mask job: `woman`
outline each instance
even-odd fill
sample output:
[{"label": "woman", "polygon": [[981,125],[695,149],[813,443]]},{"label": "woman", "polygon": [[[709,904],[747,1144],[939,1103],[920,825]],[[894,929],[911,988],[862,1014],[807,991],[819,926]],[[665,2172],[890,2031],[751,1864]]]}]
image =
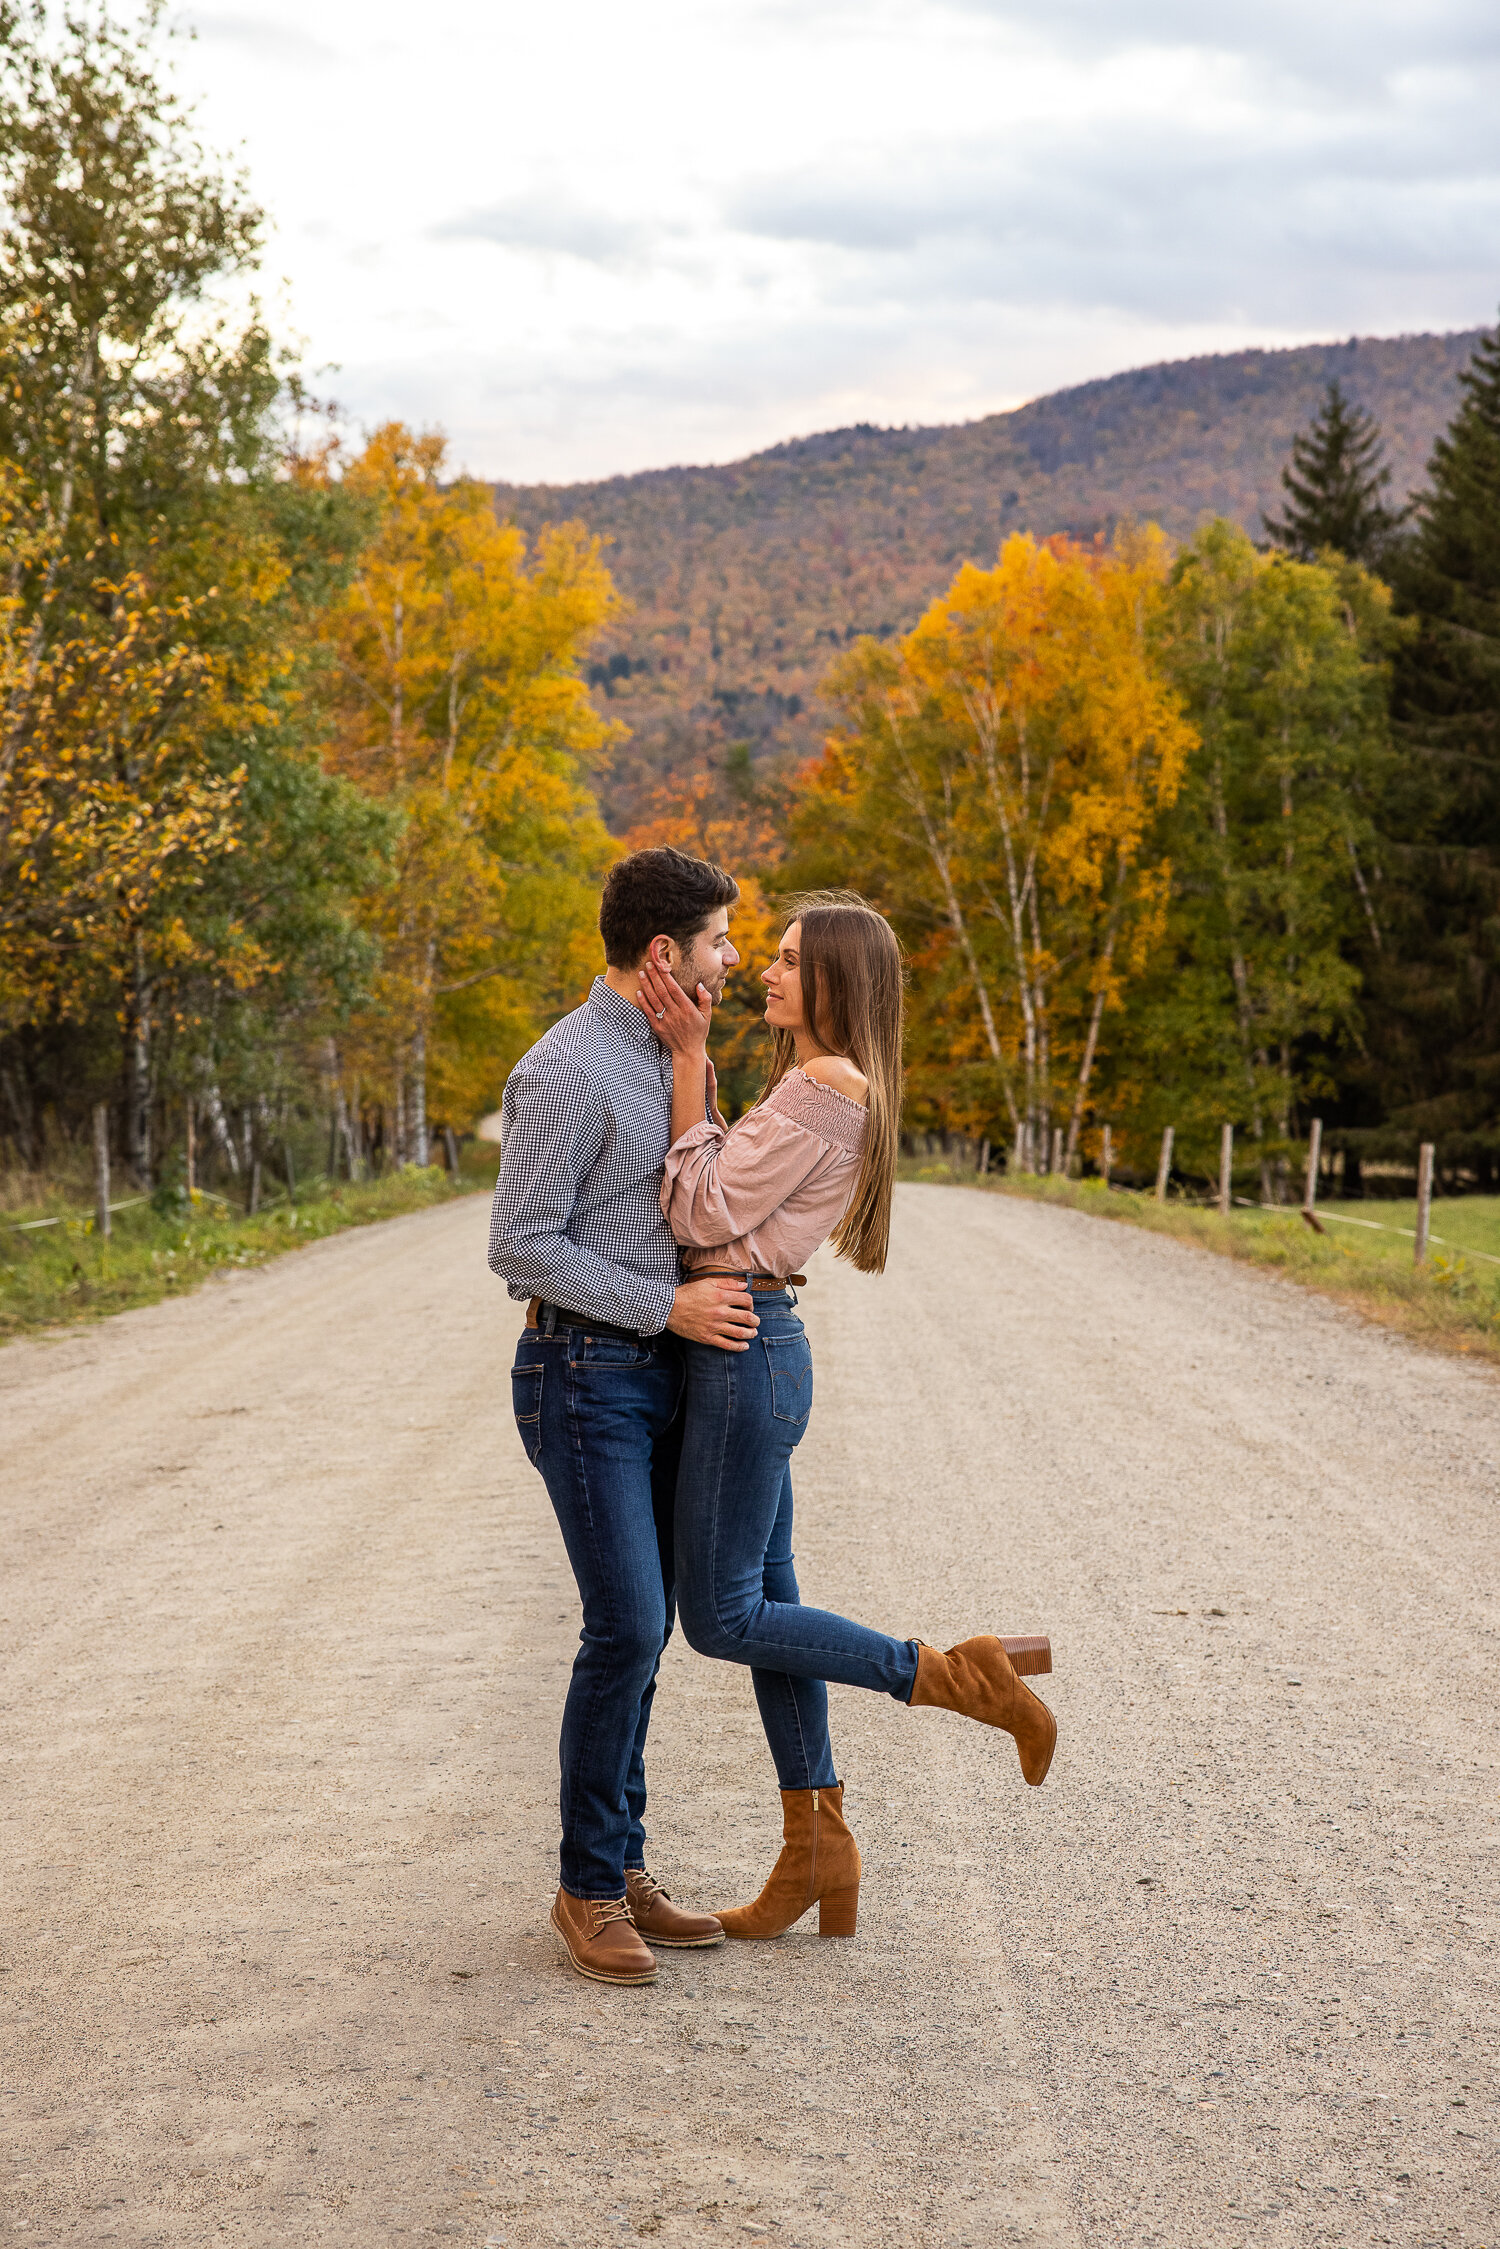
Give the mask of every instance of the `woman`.
[{"label": "woman", "polygon": [[[776,1937],[817,1903],[822,1936],[854,1934],[861,1858],[846,1823],[829,1740],[826,1680],[867,1687],[909,1705],[947,1707],[1013,1734],[1026,1780],[1039,1786],[1049,1768],[1057,1730],[1050,1711],[1023,1685],[1000,1639],[982,1635],[943,1653],[802,1605],[793,1569],[790,1457],[806,1428],[812,1401],[811,1354],[788,1282],[826,1238],[861,1271],[880,1272],[886,1261],[901,1093],[902,968],[896,937],[881,915],[853,894],[823,893],[804,899],[763,976],[774,1052],[762,1099],[730,1132],[713,1106],[714,1074],[706,1053],[712,1003],[700,985],[697,1005],[654,964],[643,969],[639,1000],[674,1059],[672,1131],[661,1202],[691,1271],[744,1274],[756,1291],[760,1333],[743,1354],[687,1342],[686,1420],[676,1499],[676,1592],[685,1636],[698,1652],[748,1664],[782,1794],[785,1848],[757,1901],[717,1914],[730,1937]],[[1046,1641],[1010,1644],[1031,1670],[1051,1668]]]}]

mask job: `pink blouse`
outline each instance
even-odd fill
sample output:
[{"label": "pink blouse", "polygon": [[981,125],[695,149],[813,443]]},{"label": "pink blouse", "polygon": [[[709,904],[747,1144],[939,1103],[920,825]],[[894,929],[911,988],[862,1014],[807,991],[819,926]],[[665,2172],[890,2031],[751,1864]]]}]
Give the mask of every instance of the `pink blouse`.
[{"label": "pink blouse", "polygon": [[860,1104],[795,1068],[729,1131],[705,1118],[675,1142],[667,1154],[660,1202],[677,1241],[687,1249],[686,1266],[717,1265],[784,1276],[798,1269],[819,1248],[843,1217],[858,1177],[868,1117]]}]

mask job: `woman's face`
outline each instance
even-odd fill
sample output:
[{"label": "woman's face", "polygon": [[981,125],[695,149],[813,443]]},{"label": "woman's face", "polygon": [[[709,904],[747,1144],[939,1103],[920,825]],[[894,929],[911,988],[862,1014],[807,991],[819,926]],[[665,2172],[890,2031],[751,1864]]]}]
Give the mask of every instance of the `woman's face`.
[{"label": "woman's face", "polygon": [[765,1019],[773,1028],[794,1032],[805,1028],[800,970],[801,924],[797,921],[790,925],[783,936],[777,954],[760,978],[767,989]]}]

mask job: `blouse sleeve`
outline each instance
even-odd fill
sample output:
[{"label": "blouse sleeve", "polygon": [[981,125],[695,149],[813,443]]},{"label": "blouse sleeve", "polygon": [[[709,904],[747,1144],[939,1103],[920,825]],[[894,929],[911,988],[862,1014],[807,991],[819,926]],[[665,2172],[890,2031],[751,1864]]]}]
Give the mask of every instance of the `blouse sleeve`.
[{"label": "blouse sleeve", "polygon": [[693,1126],[668,1150],[660,1203],[677,1241],[684,1246],[710,1248],[733,1242],[760,1225],[819,1169],[841,1158],[822,1138],[772,1107],[760,1106],[727,1133],[709,1119]]}]

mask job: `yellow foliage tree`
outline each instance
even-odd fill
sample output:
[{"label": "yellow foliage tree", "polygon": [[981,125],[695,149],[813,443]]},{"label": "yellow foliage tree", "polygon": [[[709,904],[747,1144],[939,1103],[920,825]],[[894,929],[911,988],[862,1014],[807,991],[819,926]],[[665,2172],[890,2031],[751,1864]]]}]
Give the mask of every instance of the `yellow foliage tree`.
[{"label": "yellow foliage tree", "polygon": [[1154,531],[1123,536],[1110,551],[1017,536],[1007,542],[991,571],[968,565],[895,650],[865,641],[836,667],[828,688],[844,720],[810,777],[796,821],[798,874],[858,883],[893,912],[917,958],[913,1062],[951,1118],[980,1125],[1004,1108],[1021,1163],[1048,1167],[1060,1131],[1070,1165],[1078,1150],[1104,1019],[1162,934],[1170,875],[1154,839],[1160,814],[1173,801],[1195,736],[1152,648],[1169,566],[1165,540]]},{"label": "yellow foliage tree", "polygon": [[[52,596],[58,545],[45,513],[12,472],[0,484],[0,818],[0,1030],[48,1016],[79,1017],[108,990],[127,1031],[133,1107],[145,1101],[151,1000],[200,949],[190,924],[193,900],[208,869],[242,847],[238,819],[244,768],[227,769],[221,754],[224,738],[262,717],[270,661],[237,661],[212,642],[210,619],[221,594],[163,596],[140,572],[94,578],[91,606],[58,617]],[[252,570],[250,587],[236,589],[246,608],[274,597],[279,581]]]},{"label": "yellow foliage tree", "polygon": [[367,901],[367,918],[383,949],[373,1005],[348,1039],[347,1057],[364,1080],[391,1094],[389,1146],[398,1159],[427,1162],[431,1114],[462,1123],[496,1100],[513,1060],[586,985],[597,945],[594,920],[598,884],[614,851],[587,783],[588,768],[616,732],[594,710],[578,671],[579,657],[618,604],[596,540],[574,525],[544,532],[529,565],[521,532],[496,520],[490,489],[468,479],[443,484],[444,440],[387,424],[345,472],[344,486],[370,506],[374,526],[349,588],[324,627],[332,660],[329,765],[402,815],[391,883]]}]

